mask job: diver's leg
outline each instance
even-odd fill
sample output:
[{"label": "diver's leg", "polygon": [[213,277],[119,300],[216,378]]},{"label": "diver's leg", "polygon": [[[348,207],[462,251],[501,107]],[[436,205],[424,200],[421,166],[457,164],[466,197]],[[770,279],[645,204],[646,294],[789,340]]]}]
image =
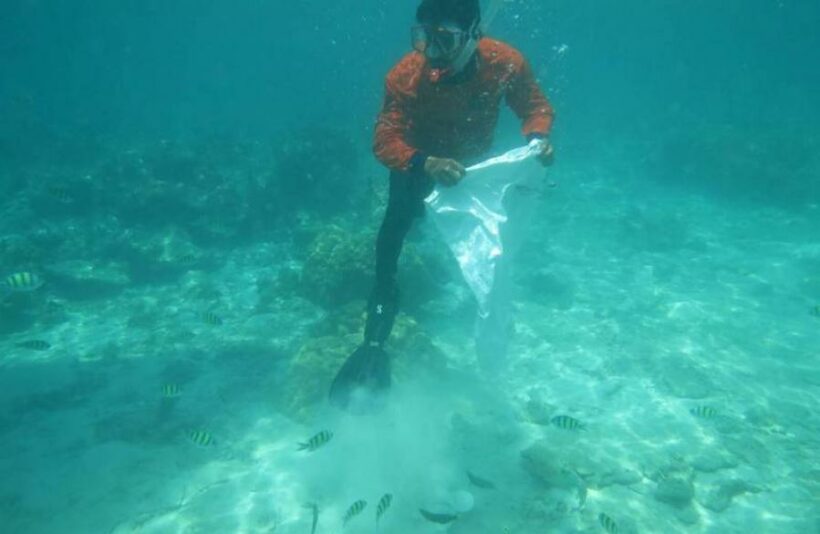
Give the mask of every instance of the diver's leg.
[{"label": "diver's leg", "polygon": [[368,301],[365,331],[365,343],[382,345],[390,334],[398,309],[398,290],[396,279],[398,263],[404,240],[415,219],[425,213],[423,200],[430,188],[421,178],[403,173],[393,173],[390,177],[390,185],[388,205],[378,235],[376,245],[376,282]]}]

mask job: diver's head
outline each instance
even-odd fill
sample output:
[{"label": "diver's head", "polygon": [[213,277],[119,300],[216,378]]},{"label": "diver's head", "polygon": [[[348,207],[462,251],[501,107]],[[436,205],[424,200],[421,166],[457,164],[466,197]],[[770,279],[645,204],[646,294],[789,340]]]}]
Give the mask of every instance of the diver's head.
[{"label": "diver's head", "polygon": [[461,71],[473,56],[480,38],[480,13],[479,0],[423,0],[419,6],[416,13],[417,25],[412,28],[412,40],[414,49],[424,54],[432,67],[457,73]]}]

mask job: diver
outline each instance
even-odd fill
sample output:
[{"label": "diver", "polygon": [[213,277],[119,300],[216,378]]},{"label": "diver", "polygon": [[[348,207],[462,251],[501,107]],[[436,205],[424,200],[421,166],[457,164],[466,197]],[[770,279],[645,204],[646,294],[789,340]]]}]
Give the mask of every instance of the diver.
[{"label": "diver", "polygon": [[399,293],[396,281],[398,261],[404,240],[415,219],[424,215],[424,201],[436,184],[452,188],[466,175],[465,163],[479,161],[490,150],[502,98],[522,121],[522,133],[527,140],[543,139],[543,151],[538,157],[545,166],[551,162],[553,150],[547,139],[553,120],[553,109],[537,83],[529,65],[520,52],[506,44],[483,36],[479,0],[423,0],[417,8],[417,23],[411,30],[413,51],[403,57],[386,76],[384,103],[377,120],[373,148],[376,157],[390,170],[388,205],[377,237],[374,287],[368,301],[363,344],[349,357],[335,378],[330,391],[331,404],[347,409],[357,388],[372,392],[384,391],[390,386],[390,359],[383,346],[391,331],[398,309]]}]

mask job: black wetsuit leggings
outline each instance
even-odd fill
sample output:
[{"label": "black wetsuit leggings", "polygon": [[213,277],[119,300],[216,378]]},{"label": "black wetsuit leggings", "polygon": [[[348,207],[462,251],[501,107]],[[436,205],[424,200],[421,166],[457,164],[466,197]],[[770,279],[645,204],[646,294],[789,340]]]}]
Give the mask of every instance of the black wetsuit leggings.
[{"label": "black wetsuit leggings", "polygon": [[389,336],[398,308],[398,291],[396,280],[399,259],[404,241],[415,219],[424,215],[425,206],[424,199],[433,191],[433,181],[427,177],[398,172],[392,172],[390,176],[388,205],[378,235],[376,245],[376,282],[368,302],[365,342],[382,344]]}]

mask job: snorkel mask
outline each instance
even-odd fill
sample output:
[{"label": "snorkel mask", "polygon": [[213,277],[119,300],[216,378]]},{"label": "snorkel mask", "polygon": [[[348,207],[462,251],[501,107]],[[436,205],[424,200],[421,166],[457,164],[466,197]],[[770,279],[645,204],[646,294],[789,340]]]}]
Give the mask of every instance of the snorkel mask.
[{"label": "snorkel mask", "polygon": [[443,74],[454,74],[461,71],[475,52],[480,38],[479,24],[476,20],[467,31],[451,23],[437,24],[424,24],[413,26],[411,30],[411,37],[413,49],[425,56],[433,69],[437,69]]}]

